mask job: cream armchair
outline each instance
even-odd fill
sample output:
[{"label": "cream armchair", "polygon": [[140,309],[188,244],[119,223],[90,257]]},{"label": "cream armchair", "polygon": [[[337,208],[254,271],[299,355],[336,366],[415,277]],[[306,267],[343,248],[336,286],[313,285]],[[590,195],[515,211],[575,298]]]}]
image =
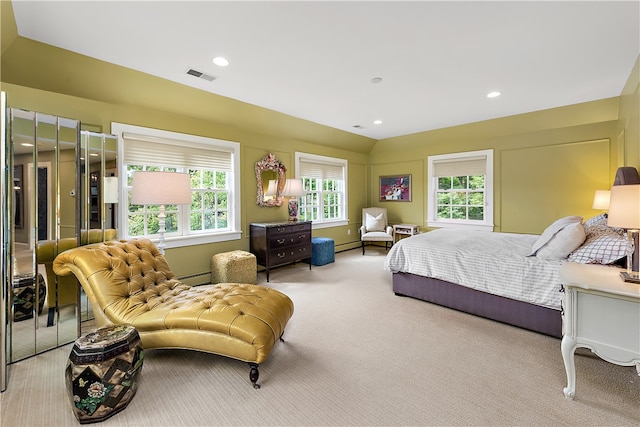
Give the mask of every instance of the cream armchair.
[{"label": "cream armchair", "polygon": [[363,256],[365,252],[365,242],[385,242],[385,249],[388,249],[388,244],[390,241],[392,246],[394,241],[393,228],[387,224],[387,208],[370,207],[362,209],[362,225],[359,230],[361,238]]}]

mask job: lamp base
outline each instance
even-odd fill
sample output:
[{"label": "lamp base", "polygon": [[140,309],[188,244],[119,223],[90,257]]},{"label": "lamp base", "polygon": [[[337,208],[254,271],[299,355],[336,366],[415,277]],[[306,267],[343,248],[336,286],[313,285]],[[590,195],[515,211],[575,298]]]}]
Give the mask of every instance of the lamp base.
[{"label": "lamp base", "polygon": [[620,272],[620,277],[626,282],[640,284],[640,276],[638,272],[634,272],[630,273],[626,272]]},{"label": "lamp base", "polygon": [[289,199],[288,204],[289,221],[292,222],[298,221],[298,201],[295,196]]}]

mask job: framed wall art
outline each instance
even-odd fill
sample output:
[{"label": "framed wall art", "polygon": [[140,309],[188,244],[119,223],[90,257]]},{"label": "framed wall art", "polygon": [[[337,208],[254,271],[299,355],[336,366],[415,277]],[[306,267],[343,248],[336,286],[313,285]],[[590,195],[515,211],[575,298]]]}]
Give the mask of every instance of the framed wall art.
[{"label": "framed wall art", "polygon": [[411,174],[405,175],[380,176],[379,193],[379,201],[398,201],[407,202],[411,201]]}]

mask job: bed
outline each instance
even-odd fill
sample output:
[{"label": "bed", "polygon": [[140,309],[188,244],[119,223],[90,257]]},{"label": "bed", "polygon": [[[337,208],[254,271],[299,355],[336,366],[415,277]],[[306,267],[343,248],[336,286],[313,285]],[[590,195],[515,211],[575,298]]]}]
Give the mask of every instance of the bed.
[{"label": "bed", "polygon": [[477,231],[465,229],[438,229],[402,239],[391,248],[385,260],[384,269],[392,273],[393,289],[396,295],[415,298],[555,337],[562,337],[562,287],[558,272],[561,265],[568,261],[586,263],[612,264],[626,256],[626,240],[623,230],[608,227],[606,215],[601,214],[583,223],[581,217],[572,216],[558,219],[539,235]]},{"label": "bed", "polygon": [[559,267],[566,261],[527,256],[539,236],[526,234],[499,233],[461,229],[438,229],[401,240],[390,249],[383,268],[393,273],[393,289],[396,295],[408,296],[556,337],[562,336],[561,302],[561,284],[558,274]]}]

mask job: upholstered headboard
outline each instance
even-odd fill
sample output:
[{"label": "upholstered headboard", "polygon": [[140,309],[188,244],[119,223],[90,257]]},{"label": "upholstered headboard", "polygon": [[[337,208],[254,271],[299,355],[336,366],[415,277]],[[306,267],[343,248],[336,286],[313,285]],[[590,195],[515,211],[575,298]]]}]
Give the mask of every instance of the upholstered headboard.
[{"label": "upholstered headboard", "polygon": [[626,167],[621,167],[617,170],[613,185],[631,185],[640,184],[640,175],[637,170],[633,167],[625,166]]}]

